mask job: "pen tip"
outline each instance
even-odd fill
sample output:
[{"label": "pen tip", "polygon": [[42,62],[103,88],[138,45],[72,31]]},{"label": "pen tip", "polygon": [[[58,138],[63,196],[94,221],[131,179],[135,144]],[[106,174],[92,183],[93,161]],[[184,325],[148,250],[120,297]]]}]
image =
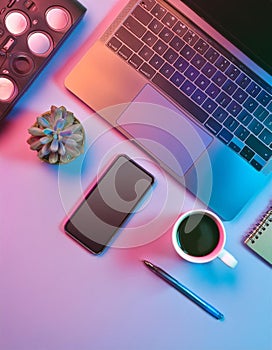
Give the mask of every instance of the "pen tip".
[{"label": "pen tip", "polygon": [[146,260],[143,260],[143,262],[146,266],[151,267],[153,267],[153,264]]},{"label": "pen tip", "polygon": [[220,313],[218,319],[218,320],[223,321],[224,321],[224,315]]}]

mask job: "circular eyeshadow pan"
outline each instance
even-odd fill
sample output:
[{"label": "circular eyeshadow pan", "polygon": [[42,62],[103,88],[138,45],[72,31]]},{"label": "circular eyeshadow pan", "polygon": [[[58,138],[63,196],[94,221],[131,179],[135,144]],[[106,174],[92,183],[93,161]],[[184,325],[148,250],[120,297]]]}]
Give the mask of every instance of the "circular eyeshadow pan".
[{"label": "circular eyeshadow pan", "polygon": [[31,57],[30,57],[25,54],[18,54],[12,59],[11,66],[14,71],[18,74],[22,75],[26,75],[31,73],[34,67],[34,63]]},{"label": "circular eyeshadow pan", "polygon": [[13,95],[15,91],[15,84],[8,78],[2,76],[1,78],[0,76],[0,101],[8,101]]},{"label": "circular eyeshadow pan", "polygon": [[15,11],[8,13],[6,17],[5,18],[5,25],[7,29],[11,34],[15,35],[19,35],[23,34],[26,30],[28,26],[28,22],[27,18],[23,13]]},{"label": "circular eyeshadow pan", "polygon": [[47,11],[46,16],[46,20],[50,28],[56,31],[62,31],[66,29],[69,25],[71,23],[71,19],[70,15],[66,9],[59,7],[52,7]]},{"label": "circular eyeshadow pan", "polygon": [[48,35],[42,32],[34,32],[30,34],[27,41],[28,45],[29,48],[32,53],[38,56],[42,56],[47,54],[52,50],[50,50],[52,46],[51,41]]}]

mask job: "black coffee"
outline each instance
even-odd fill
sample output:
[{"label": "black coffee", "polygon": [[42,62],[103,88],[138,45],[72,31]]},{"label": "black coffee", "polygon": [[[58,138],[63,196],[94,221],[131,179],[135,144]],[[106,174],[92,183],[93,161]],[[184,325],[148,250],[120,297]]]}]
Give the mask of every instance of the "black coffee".
[{"label": "black coffee", "polygon": [[197,214],[192,214],[183,220],[179,226],[177,232],[177,236],[179,244],[182,250],[187,254],[198,257],[207,255],[213,251],[216,247],[219,241],[219,230],[214,220],[207,215],[203,214],[199,214],[195,213]]}]

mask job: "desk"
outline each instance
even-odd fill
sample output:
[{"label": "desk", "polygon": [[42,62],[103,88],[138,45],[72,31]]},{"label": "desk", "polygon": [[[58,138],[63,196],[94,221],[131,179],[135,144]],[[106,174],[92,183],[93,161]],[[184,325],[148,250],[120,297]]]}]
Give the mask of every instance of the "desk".
[{"label": "desk", "polygon": [[[110,13],[114,13],[125,1],[107,0],[99,1],[81,0],[88,10],[84,19],[6,119],[0,132],[0,158],[1,180],[0,215],[0,349],[5,350],[168,350],[228,350],[272,350],[272,330],[271,268],[246,249],[242,243],[243,236],[267,205],[272,195],[272,182],[248,204],[235,220],[225,223],[227,234],[226,247],[239,261],[237,268],[233,271],[219,261],[201,265],[192,264],[181,260],[171,246],[171,227],[166,226],[173,221],[181,211],[201,205],[180,186],[148,160],[147,156],[126,141],[66,90],[63,83],[65,77],[75,63],[101,33]],[[100,257],[91,255],[63,233],[61,226],[68,210],[74,205],[80,196],[76,186],[87,188],[94,180],[111,148],[116,154],[122,149],[129,155],[137,159],[156,175],[157,183],[150,200],[140,214],[133,217],[117,239],[113,247]],[[71,110],[86,124],[89,142],[83,164],[82,178],[79,182],[78,173],[72,165],[60,168],[41,163],[27,145],[27,129],[41,112],[48,110],[51,104],[64,105]],[[225,314],[225,320],[220,323],[147,270],[141,262],[142,258],[147,259],[159,265]],[[165,182],[170,199],[152,229],[147,224],[158,216],[158,207],[151,205],[167,198]],[[129,236],[131,231],[135,240],[133,244],[123,238]]]}]

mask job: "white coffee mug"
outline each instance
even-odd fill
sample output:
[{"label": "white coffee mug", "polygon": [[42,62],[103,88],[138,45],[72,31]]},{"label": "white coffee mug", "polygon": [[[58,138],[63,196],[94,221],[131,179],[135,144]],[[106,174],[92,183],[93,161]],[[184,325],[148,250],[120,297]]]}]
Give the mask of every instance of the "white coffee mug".
[{"label": "white coffee mug", "polygon": [[218,257],[227,265],[233,269],[237,264],[237,260],[227,251],[224,248],[226,240],[226,235],[223,223],[219,217],[211,211],[202,209],[187,211],[179,217],[173,226],[172,235],[172,242],[177,253],[183,258],[188,261],[196,263],[204,263],[209,262]]}]

